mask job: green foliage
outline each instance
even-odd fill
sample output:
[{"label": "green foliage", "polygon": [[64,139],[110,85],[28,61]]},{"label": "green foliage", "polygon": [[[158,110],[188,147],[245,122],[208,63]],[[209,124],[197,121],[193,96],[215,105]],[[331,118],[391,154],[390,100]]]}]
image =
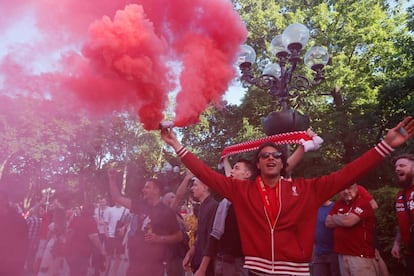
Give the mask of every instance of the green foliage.
[{"label": "green foliage", "polygon": [[[388,1],[294,1],[263,1],[239,0],[236,5],[249,30],[248,44],[256,49],[257,59],[254,74],[258,76],[266,63],[276,61],[267,50],[273,36],[281,33],[286,26],[296,22],[304,24],[311,30],[311,39],[305,50],[314,45],[326,45],[331,56],[331,64],[325,67],[326,80],[320,85],[308,91],[299,91],[299,97],[292,97],[291,106],[310,116],[313,129],[322,136],[325,142],[319,151],[307,153],[301,163],[295,168],[294,177],[299,176],[311,177],[328,173],[341,167],[359,156],[382,138],[388,128],[392,127],[408,114],[414,115],[413,62],[414,45],[413,32],[413,8],[405,11],[398,0],[391,6]],[[379,236],[381,244],[384,248],[383,256],[394,274],[398,275],[402,266],[389,256],[389,246],[394,234],[395,214],[393,206],[395,189],[387,186],[393,181],[394,172],[392,164],[385,162],[361,181],[367,188],[375,189],[375,196],[381,206],[376,215],[383,217],[379,219]],[[249,124],[260,131],[261,119],[270,112],[280,109],[277,99],[273,99],[265,92],[251,86],[240,107]],[[413,140],[396,150],[396,155],[400,152],[414,152]],[[301,66],[296,72],[312,78],[311,73]]]},{"label": "green foliage", "polygon": [[[271,39],[270,34],[280,34],[285,27],[291,23],[298,22],[307,25],[311,31],[311,41],[306,48],[319,44],[327,46],[332,59],[332,65],[326,67],[326,81],[315,89],[300,92],[301,97],[293,99],[292,105],[311,117],[312,125],[325,139],[324,149],[327,169],[338,167],[352,160],[379,140],[384,133],[384,117],[378,117],[378,109],[385,105],[378,104],[378,92],[383,85],[412,71],[412,60],[406,58],[407,49],[401,45],[401,41],[407,40],[411,37],[404,25],[407,15],[398,4],[390,6],[384,1],[336,1],[332,2],[318,1],[309,1],[305,3],[294,1],[283,1],[279,5],[272,1],[242,1],[238,2],[238,10],[246,21],[250,34],[248,43],[256,49],[266,49]],[[262,118],[272,111],[278,110],[277,99],[272,99],[262,91],[251,87],[240,108],[244,110],[243,114],[249,114],[248,119],[252,125],[259,126]],[[266,51],[258,52],[257,69],[263,68],[263,64],[273,60]],[[306,70],[299,68],[298,72],[309,76]],[[309,170],[314,172],[316,167]],[[406,103],[412,101],[404,99]]]},{"label": "green foliage", "polygon": [[52,101],[26,98],[13,98],[2,96],[2,112],[0,116],[0,151],[1,177],[0,184],[5,189],[9,190],[14,201],[22,201],[28,204],[25,208],[29,207],[30,203],[39,200],[41,196],[40,190],[49,186],[57,189],[56,196],[71,205],[93,200],[99,194],[108,194],[106,174],[107,165],[115,161],[124,173],[123,190],[135,195],[140,191],[145,179],[153,175],[153,168],[164,156],[163,145],[157,133],[144,131],[136,115],[126,112],[109,114],[101,117],[91,117],[80,108],[76,114]]},{"label": "green foliage", "polygon": [[204,161],[212,167],[216,168],[222,149],[227,146],[234,144],[239,134],[244,126],[241,118],[240,111],[234,106],[231,105],[221,110],[210,108],[203,113],[198,124],[181,129],[182,141],[185,145],[187,145]]},{"label": "green foliage", "polygon": [[395,206],[396,195],[398,191],[398,188],[390,186],[385,186],[375,190],[370,190],[370,192],[378,204],[379,208],[375,211],[376,221],[376,233],[379,245],[380,252],[390,271],[395,275],[402,275],[403,271],[403,264],[399,261],[392,257],[391,251],[395,237],[397,224]]},{"label": "green foliage", "polygon": [[410,114],[414,114],[414,75],[399,79],[389,83],[382,88],[378,96],[379,103],[377,109],[377,115],[385,121],[391,121],[392,124],[398,121],[402,117]]}]

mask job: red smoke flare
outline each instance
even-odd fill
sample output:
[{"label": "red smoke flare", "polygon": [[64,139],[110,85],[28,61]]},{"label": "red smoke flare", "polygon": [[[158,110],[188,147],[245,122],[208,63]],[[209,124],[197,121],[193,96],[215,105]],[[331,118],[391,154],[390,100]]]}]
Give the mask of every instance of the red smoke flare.
[{"label": "red smoke flare", "polygon": [[[2,90],[18,92],[43,88],[52,97],[61,98],[67,93],[72,92],[94,109],[103,112],[122,109],[126,105],[134,105],[146,130],[157,129],[162,119],[169,93],[174,90],[174,71],[181,71],[179,78],[181,89],[177,96],[175,125],[182,126],[196,123],[200,115],[210,103],[219,103],[234,74],[233,64],[239,49],[239,45],[245,41],[247,33],[244,25],[239,16],[233,9],[231,2],[226,0],[161,0],[127,1],[96,0],[80,1],[64,0],[56,1],[42,0],[12,1],[6,0],[4,6],[11,16],[20,14],[25,8],[33,18],[41,38],[35,41],[30,41],[32,51],[26,50],[28,45],[16,45],[0,62],[0,73],[4,78]],[[39,59],[51,53],[62,56],[51,65],[52,70],[35,74],[30,67]],[[169,67],[169,61],[178,61],[182,66],[181,70]],[[12,20],[2,20],[0,24],[0,28],[6,28]],[[30,56],[29,64],[27,58],[17,58],[11,54],[19,51],[21,57]],[[19,75],[12,75],[8,68],[18,68]]]}]

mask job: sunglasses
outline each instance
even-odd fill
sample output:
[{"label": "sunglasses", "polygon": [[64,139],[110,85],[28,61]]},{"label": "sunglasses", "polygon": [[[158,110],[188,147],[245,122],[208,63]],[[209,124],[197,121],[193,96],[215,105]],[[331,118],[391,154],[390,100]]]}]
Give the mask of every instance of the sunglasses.
[{"label": "sunglasses", "polygon": [[282,155],[282,153],[280,152],[262,152],[264,153],[260,153],[260,155],[259,155],[261,159],[266,159],[270,157],[271,156],[275,159],[281,159]]}]

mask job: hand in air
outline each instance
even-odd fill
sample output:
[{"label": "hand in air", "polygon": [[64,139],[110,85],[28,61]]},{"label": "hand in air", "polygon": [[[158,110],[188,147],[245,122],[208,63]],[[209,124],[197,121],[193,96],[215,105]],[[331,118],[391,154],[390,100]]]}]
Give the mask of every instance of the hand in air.
[{"label": "hand in air", "polygon": [[390,146],[395,148],[401,145],[410,139],[414,134],[414,119],[410,116],[408,116],[402,121],[393,128],[389,130],[384,138],[385,142]]},{"label": "hand in air", "polygon": [[301,138],[301,143],[304,147],[304,151],[306,152],[318,150],[321,146],[323,142],[324,142],[322,138],[315,133],[312,129],[313,128],[308,128],[307,131],[307,135],[313,139],[311,140],[306,141],[302,139]]}]

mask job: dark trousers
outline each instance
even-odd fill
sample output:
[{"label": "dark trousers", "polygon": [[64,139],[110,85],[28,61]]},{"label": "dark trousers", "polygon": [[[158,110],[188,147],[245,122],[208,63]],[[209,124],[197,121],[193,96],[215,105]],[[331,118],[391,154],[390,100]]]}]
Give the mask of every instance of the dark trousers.
[{"label": "dark trousers", "polygon": [[[104,260],[103,256],[102,256],[100,251],[95,247],[93,247],[92,260],[92,265],[94,269],[94,276],[99,276],[100,274],[100,272],[104,272],[105,271]],[[99,237],[101,243],[104,247],[106,246],[105,241],[106,239],[105,234],[101,234],[100,232]]]},{"label": "dark trousers", "polygon": [[87,276],[88,269],[89,263],[89,256],[82,256],[76,255],[78,256],[67,256],[66,258],[70,271],[70,275],[73,276]]},{"label": "dark trousers", "polygon": [[312,264],[311,275],[318,276],[340,276],[338,257],[336,253],[332,253],[330,254],[326,254],[315,256]]},{"label": "dark trousers", "polygon": [[184,276],[185,274],[184,267],[183,269],[182,263],[183,259],[177,256],[169,259],[166,265],[167,275],[170,276]]},{"label": "dark trousers", "polygon": [[135,246],[133,244],[129,244],[128,248],[129,258],[129,265],[126,274],[128,276],[165,276],[165,268],[163,262],[152,262],[149,260],[142,260],[142,249]]},{"label": "dark trousers", "polygon": [[227,275],[236,276],[245,276],[249,275],[247,269],[243,268],[244,261],[244,257],[238,257],[238,258],[231,256],[230,255],[228,259],[227,257],[218,255],[215,260],[215,276],[229,276]]},{"label": "dark trousers", "polygon": [[408,255],[405,257],[406,263],[406,276],[409,276],[414,275],[414,254],[410,255]]}]

